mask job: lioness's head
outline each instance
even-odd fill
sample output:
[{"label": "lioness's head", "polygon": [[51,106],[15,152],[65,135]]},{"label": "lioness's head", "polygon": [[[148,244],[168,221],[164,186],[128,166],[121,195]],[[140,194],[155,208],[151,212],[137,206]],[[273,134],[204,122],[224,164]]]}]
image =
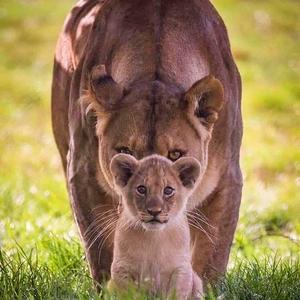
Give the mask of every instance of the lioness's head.
[{"label": "lioness's head", "polygon": [[175,161],[184,156],[195,157],[200,163],[204,172],[206,170],[208,146],[213,128],[224,101],[224,95],[222,85],[215,77],[208,76],[198,81],[187,91],[182,90],[178,87],[158,81],[141,81],[125,88],[114,81],[112,77],[107,74],[104,65],[94,67],[90,75],[87,99],[90,108],[96,112],[97,118],[97,134],[99,145],[99,162],[102,176],[112,191],[114,190],[112,175],[109,168],[112,157],[118,153],[125,153],[131,155],[137,159],[140,159],[151,154],[158,154],[167,158],[171,161]]},{"label": "lioness's head", "polygon": [[161,229],[166,225],[177,219],[183,214],[185,209],[187,200],[195,185],[200,175],[200,163],[194,158],[188,157],[180,158],[175,163],[161,156],[155,155],[149,156],[141,160],[137,160],[132,156],[125,154],[117,154],[112,160],[110,168],[117,189],[122,198],[123,213],[127,221],[133,224],[140,224],[147,230]]}]

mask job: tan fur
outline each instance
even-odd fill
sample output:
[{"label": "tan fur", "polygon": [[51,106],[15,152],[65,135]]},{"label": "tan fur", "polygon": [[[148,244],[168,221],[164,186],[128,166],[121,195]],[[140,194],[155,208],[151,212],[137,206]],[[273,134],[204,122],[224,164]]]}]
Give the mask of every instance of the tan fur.
[{"label": "tan fur", "polygon": [[[189,227],[185,209],[188,199],[200,174],[200,166],[195,159],[183,158],[172,164],[163,157],[155,155],[137,161],[125,154],[120,154],[112,159],[112,172],[116,180],[116,187],[122,198],[122,208],[116,228],[114,244],[114,258],[111,269],[112,280],[118,288],[124,288],[131,282],[148,289],[153,293],[165,296],[170,296],[175,292],[178,299],[200,299],[202,292],[202,284],[200,279],[193,271],[191,263],[190,236]],[[126,171],[131,167],[125,164],[130,161],[134,168],[124,187],[124,181],[119,182],[118,177],[124,167]],[[173,187],[174,193],[170,197],[163,195],[165,187]],[[150,206],[162,211],[154,217],[148,212]],[[148,189],[143,197],[138,193],[137,187],[142,186]],[[185,176],[193,176],[186,187],[187,182]],[[184,170],[190,167],[188,175]]]},{"label": "tan fur", "polygon": [[194,157],[202,165],[202,178],[190,198],[188,209],[200,226],[191,226],[191,235],[193,246],[193,269],[204,279],[210,280],[225,272],[232,241],[237,222],[241,195],[242,179],[239,164],[239,154],[242,132],[242,125],[240,104],[241,96],[241,84],[239,74],[232,57],[226,29],[220,17],[208,0],[133,0],[129,1],[113,0],[81,0],[72,10],[66,21],[57,46],[53,75],[52,104],[53,129],[66,174],[71,204],[82,238],[93,277],[99,281],[109,273],[112,260],[113,248],[109,242],[103,243],[105,237],[101,235],[91,247],[85,233],[95,221],[92,211],[96,207],[101,207],[103,214],[118,201],[118,195],[114,187],[113,178],[109,167],[112,159],[117,153],[130,151],[133,156],[140,159],[155,153],[170,159],[179,155]]}]

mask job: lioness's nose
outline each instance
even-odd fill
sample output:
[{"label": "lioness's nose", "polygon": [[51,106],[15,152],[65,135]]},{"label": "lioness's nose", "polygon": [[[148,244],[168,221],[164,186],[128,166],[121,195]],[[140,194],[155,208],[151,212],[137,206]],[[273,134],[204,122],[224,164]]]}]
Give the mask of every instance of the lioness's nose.
[{"label": "lioness's nose", "polygon": [[162,209],[158,207],[155,207],[151,208],[147,208],[147,212],[154,217],[155,217],[161,213]]}]

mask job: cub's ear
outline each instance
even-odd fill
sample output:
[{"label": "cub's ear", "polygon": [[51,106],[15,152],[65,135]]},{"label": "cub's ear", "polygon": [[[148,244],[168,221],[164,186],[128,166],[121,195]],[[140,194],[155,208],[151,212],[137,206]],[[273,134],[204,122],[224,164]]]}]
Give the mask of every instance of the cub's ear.
[{"label": "cub's ear", "polygon": [[215,123],[218,118],[218,115],[222,108],[224,103],[224,92],[222,83],[214,77],[209,75],[202,79],[193,84],[193,85],[185,94],[185,100],[188,106],[188,112],[192,115],[194,115],[199,118],[202,124],[209,128]]},{"label": "cub's ear", "polygon": [[133,156],[126,154],[118,154],[113,157],[110,165],[110,169],[114,179],[116,185],[122,188],[126,186],[129,180],[137,168],[138,166],[138,162]]},{"label": "cub's ear", "polygon": [[184,157],[179,159],[173,163],[173,166],[178,173],[181,181],[183,185],[184,186],[189,189],[193,188],[200,175],[200,168],[201,168],[200,164],[197,159],[196,159],[192,157]]},{"label": "cub's ear", "polygon": [[114,108],[114,105],[118,103],[118,101],[122,98],[123,94],[123,89],[120,85],[115,82],[111,76],[107,74],[106,70],[105,65],[98,65],[93,68],[89,77],[89,86],[90,96],[93,103],[94,108],[100,110],[108,111]]}]

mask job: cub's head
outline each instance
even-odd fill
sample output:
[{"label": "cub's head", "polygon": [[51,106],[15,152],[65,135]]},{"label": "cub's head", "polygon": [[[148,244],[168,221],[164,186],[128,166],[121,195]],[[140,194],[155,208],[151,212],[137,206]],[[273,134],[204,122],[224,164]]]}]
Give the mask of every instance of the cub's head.
[{"label": "cub's head", "polygon": [[188,157],[182,158],[173,163],[169,160],[161,156],[153,155],[147,157],[141,160],[137,160],[132,156],[125,154],[117,154],[112,160],[110,168],[113,175],[115,186],[122,198],[123,212],[130,223],[142,225],[146,230],[152,230],[161,229],[173,222],[184,213],[187,200],[193,189],[201,173],[200,164],[195,158]]},{"label": "cub's head", "polygon": [[90,71],[87,92],[85,97],[88,107],[88,111],[95,111],[97,118],[96,132],[99,148],[99,170],[101,185],[107,187],[106,191],[114,193],[113,177],[110,168],[110,162],[117,153],[128,153],[137,159],[141,159],[152,154],[157,154],[163,156],[173,162],[182,157],[193,157],[198,160],[204,173],[207,165],[208,149],[212,131],[220,115],[224,100],[223,88],[221,82],[212,76],[205,77],[196,82],[186,90],[178,86],[152,79],[142,80],[123,86],[122,81],[118,82],[118,74],[107,74],[104,64],[95,67]]}]

